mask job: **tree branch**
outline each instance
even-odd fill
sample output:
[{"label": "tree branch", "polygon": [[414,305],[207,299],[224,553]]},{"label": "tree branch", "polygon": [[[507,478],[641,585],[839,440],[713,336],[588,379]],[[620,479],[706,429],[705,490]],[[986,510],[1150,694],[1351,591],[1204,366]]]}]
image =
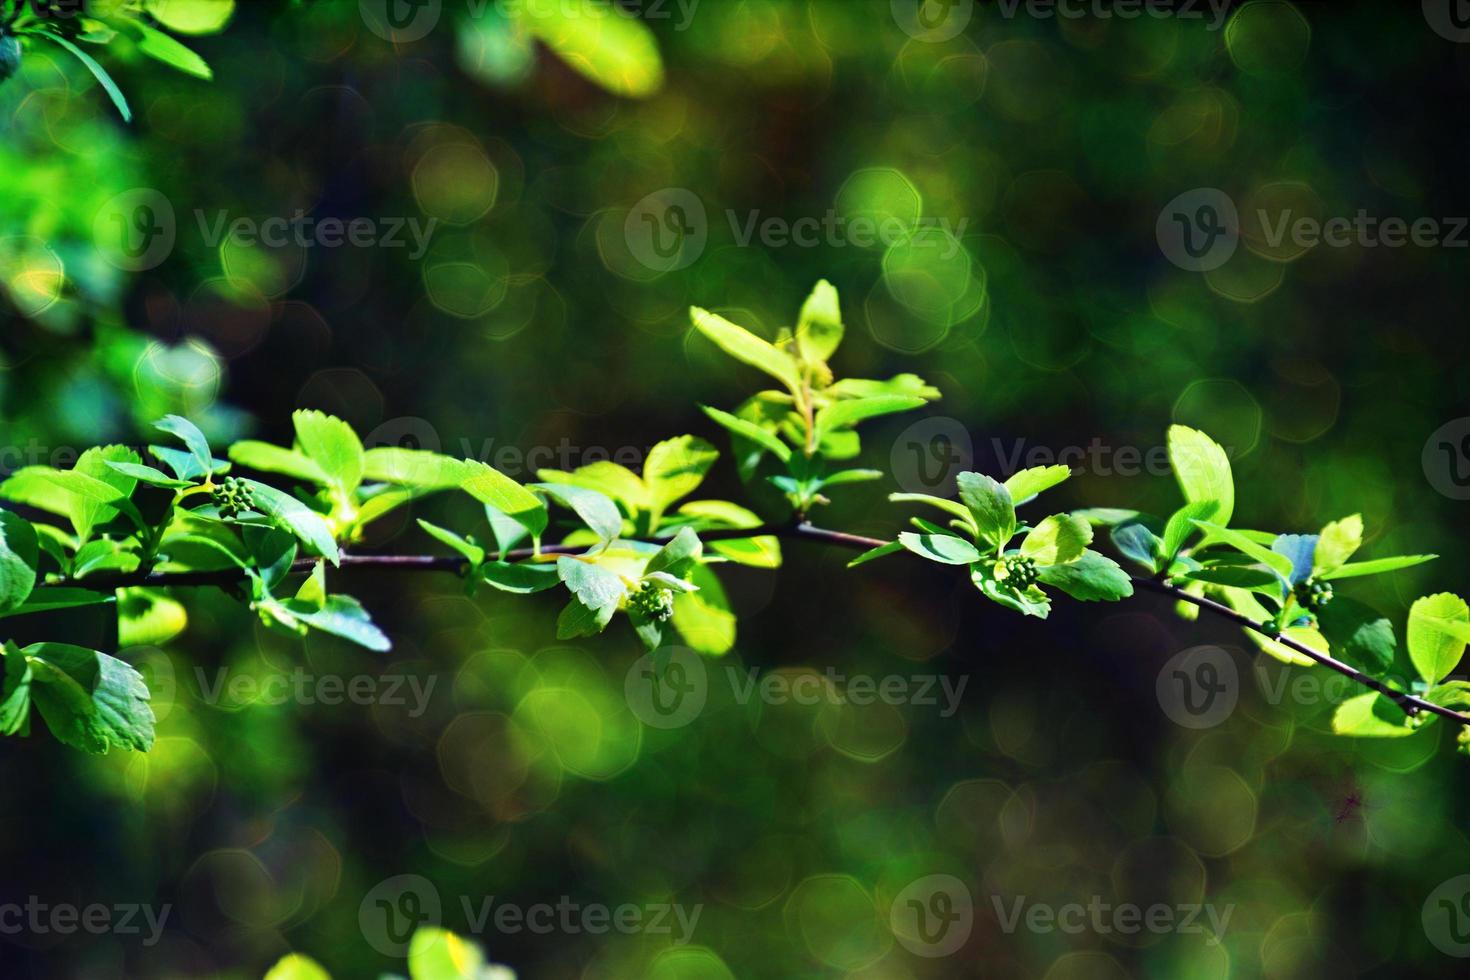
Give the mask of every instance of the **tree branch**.
[{"label": "tree branch", "polygon": [[[1196,596],[1156,578],[1133,575],[1134,585],[1184,602],[1257,633],[1388,698],[1411,717],[1424,711],[1463,724],[1470,724],[1470,717],[1412,694],[1397,691],[1348,664],[1283,635],[1224,604],[1202,596]],[[241,569],[211,571],[163,572],[150,570],[116,575],[57,580],[40,587],[69,587],[103,592],[128,587],[172,587],[229,586],[241,583],[246,577]],[[853,550],[870,550],[890,543],[885,540],[826,529],[804,522],[763,525],[751,528],[716,529],[699,532],[701,541],[740,540],[766,536],[814,541]],[[339,567],[390,570],[465,573],[469,561],[458,556],[405,555],[343,555]],[[586,546],[547,545],[537,552],[529,548],[515,549],[500,557],[508,561],[523,560],[534,556],[584,554]],[[292,573],[309,573],[320,559],[308,558],[295,561]],[[671,535],[647,539],[647,544],[662,545],[673,539]]]}]

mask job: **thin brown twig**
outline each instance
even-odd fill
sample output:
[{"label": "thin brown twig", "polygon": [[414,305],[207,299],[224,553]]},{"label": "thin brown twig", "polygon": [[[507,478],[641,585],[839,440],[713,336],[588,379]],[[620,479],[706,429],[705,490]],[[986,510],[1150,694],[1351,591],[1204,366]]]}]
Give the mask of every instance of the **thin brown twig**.
[{"label": "thin brown twig", "polygon": [[[1267,638],[1388,698],[1410,716],[1426,712],[1463,724],[1470,724],[1470,717],[1413,694],[1398,691],[1346,663],[1292,639],[1220,602],[1195,595],[1159,579],[1134,575],[1133,580],[1136,586],[1188,603]],[[150,570],[115,575],[56,580],[41,587],[70,587],[102,592],[131,587],[235,586],[246,578],[242,569],[202,571],[166,572]],[[794,523],[761,525],[756,527],[715,529],[698,532],[702,541],[739,540],[766,536],[814,541],[850,549],[868,550],[890,544],[885,540],[821,528],[803,521]],[[470,563],[459,556],[342,554],[340,561],[341,568],[464,573]],[[519,548],[500,556],[502,560],[517,561],[540,555],[585,554],[586,546],[546,545],[539,549]],[[292,572],[309,573],[320,559],[307,558],[295,561]],[[666,536],[648,539],[647,544],[662,545],[673,538]]]}]

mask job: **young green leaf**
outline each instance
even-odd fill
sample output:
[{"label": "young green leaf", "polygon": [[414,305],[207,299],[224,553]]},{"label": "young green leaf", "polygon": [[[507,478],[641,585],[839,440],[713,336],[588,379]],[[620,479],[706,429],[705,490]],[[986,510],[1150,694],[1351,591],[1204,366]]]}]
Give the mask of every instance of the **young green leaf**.
[{"label": "young green leaf", "polygon": [[477,473],[474,467],[464,461],[430,451],[389,446],[367,449],[363,454],[362,477],[367,479],[427,490],[444,490],[458,488],[464,481]]},{"label": "young green leaf", "polygon": [[1131,577],[1113,560],[1090,549],[1084,551],[1078,559],[1067,563],[1040,567],[1038,571],[1038,580],[1042,583],[1056,588],[1081,601],[1115,601],[1131,596],[1134,592]]},{"label": "young green leaf", "polygon": [[154,423],[154,427],[179,439],[194,458],[203,472],[209,472],[213,466],[214,457],[207,439],[201,430],[186,418],[176,415],[168,415]]},{"label": "young green leaf", "polygon": [[1271,550],[1288,558],[1292,565],[1286,579],[1292,586],[1305,581],[1311,576],[1314,565],[1318,535],[1279,535],[1272,543]]},{"label": "young green leaf", "polygon": [[546,506],[536,495],[507,476],[483,463],[469,462],[470,470],[473,474],[459,485],[465,492],[525,527],[532,536],[538,538],[547,527],[548,515]]},{"label": "young green leaf", "polygon": [[1211,539],[1221,541],[1271,569],[1281,576],[1283,580],[1289,580],[1294,566],[1291,557],[1272,550],[1259,543],[1248,534],[1234,529],[1229,529],[1218,523],[1209,521],[1195,520],[1195,525],[1205,531]]},{"label": "young green leaf", "polygon": [[1334,714],[1332,725],[1335,734],[1358,737],[1403,737],[1413,735],[1419,730],[1411,726],[1408,716],[1393,700],[1378,692],[1370,692],[1349,699],[1340,704]]},{"label": "young green leaf", "polygon": [[[242,440],[231,445],[227,454],[230,460],[248,469],[284,475],[322,486],[329,484],[331,480],[319,464],[302,452],[255,440]],[[190,478],[185,473],[179,472],[180,479]],[[157,453],[158,449],[150,446],[151,451]]]},{"label": "young green leaf", "polygon": [[610,542],[616,539],[622,531],[623,519],[617,507],[609,497],[597,491],[565,484],[534,484],[533,488],[543,493],[564,507],[571,510],[604,542]]},{"label": "young green leaf", "polygon": [[676,576],[685,576],[694,563],[702,557],[703,547],[696,533],[688,528],[682,529],[650,559],[644,571],[645,577],[662,572],[668,572]]},{"label": "young green leaf", "polygon": [[30,688],[33,677],[32,670],[25,656],[13,642],[7,640],[0,652],[0,735],[28,735],[31,704]]},{"label": "young green leaf", "polygon": [[1024,539],[1020,549],[1023,556],[1032,559],[1039,566],[1059,565],[1075,560],[1081,556],[1093,539],[1092,527],[1086,522],[1069,515],[1052,515],[1040,522]]},{"label": "young green leaf", "polygon": [[357,435],[350,425],[337,417],[315,410],[296,410],[292,415],[297,442],[305,454],[314,461],[336,487],[346,494],[354,494],[363,477],[364,449]]},{"label": "young green leaf", "polygon": [[1338,521],[1330,522],[1322,530],[1319,536],[1312,575],[1319,577],[1324,573],[1340,568],[1358,549],[1362,543],[1364,528],[1361,516],[1355,514]]},{"label": "young green leaf", "polygon": [[296,599],[288,600],[281,604],[299,620],[319,630],[345,639],[377,652],[385,652],[391,649],[391,641],[372,621],[368,613],[356,599],[350,596],[338,594],[329,596],[319,608],[307,601]]},{"label": "young green leaf", "polygon": [[315,961],[302,954],[292,953],[277,962],[265,976],[263,980],[331,980],[330,974]]},{"label": "young green leaf", "polygon": [[718,409],[702,405],[700,409],[714,421],[735,435],[753,442],[774,455],[783,463],[789,462],[793,451],[775,435],[754,423]]},{"label": "young green leaf", "polygon": [[154,738],[154,715],[148,703],[149,693],[141,675],[125,662],[90,649],[61,643],[36,643],[22,649],[32,668],[31,698],[53,735],[64,743],[94,754],[105,754],[113,746],[147,752],[152,746]]},{"label": "young green leaf", "polygon": [[723,655],[733,648],[736,637],[736,621],[728,598],[717,576],[707,566],[695,565],[688,578],[699,590],[694,593],[676,595],[672,622],[687,646],[699,653],[714,656]]},{"label": "young green leaf", "polygon": [[39,544],[34,526],[14,512],[0,510],[0,615],[7,614],[21,607],[30,596],[36,583],[39,554]]},{"label": "young green leaf", "polygon": [[912,532],[903,532],[898,535],[899,543],[906,549],[929,560],[944,564],[959,565],[969,565],[980,560],[982,556],[973,544],[961,538],[947,534],[916,534]]},{"label": "young green leaf", "polygon": [[76,57],[98,81],[113,103],[125,123],[130,123],[132,116],[126,98],[106,70],[87,53],[67,39],[49,30],[32,30],[30,33],[45,37],[64,48]]},{"label": "young green leaf", "polygon": [[1164,565],[1172,563],[1189,537],[1197,531],[1194,520],[1208,520],[1214,517],[1220,507],[1216,501],[1199,501],[1186,504],[1177,510],[1170,518],[1165,527],[1160,555]]},{"label": "young green leaf", "polygon": [[1436,559],[1436,554],[1398,556],[1344,564],[1319,576],[1323,581],[1358,577],[1400,570],[1418,565]]},{"label": "young green leaf", "polygon": [[1421,677],[1431,685],[1437,683],[1451,672],[1463,657],[1470,634],[1470,609],[1463,598],[1448,592],[1418,598],[1411,608],[1407,628],[1407,645],[1410,658]]},{"label": "young green leaf", "polygon": [[1001,550],[1015,533],[1016,517],[1010,493],[1004,485],[985,475],[973,472],[965,472],[958,475],[957,484],[961,500],[968,509],[975,523],[979,536]]},{"label": "young green leaf", "polygon": [[1057,485],[1069,478],[1071,471],[1066,465],[1050,465],[1023,469],[1013,474],[1004,483],[1015,505],[1019,506],[1029,501],[1040,493]]},{"label": "young green leaf", "polygon": [[423,530],[442,543],[448,546],[460,554],[473,566],[478,566],[484,563],[486,556],[484,549],[453,532],[418,518],[417,523]]},{"label": "young green leaf", "polygon": [[695,328],[731,356],[770,375],[783,383],[793,393],[799,392],[802,386],[799,368],[795,358],[760,337],[720,316],[696,307],[691,309],[691,319]]},{"label": "young green leaf", "polygon": [[847,563],[847,568],[853,568],[871,561],[905,550],[905,545],[900,541],[892,541],[876,547],[865,552]]},{"label": "young green leaf", "polygon": [[719,456],[718,450],[706,440],[690,435],[683,435],[659,443],[651,449],[643,467],[642,482],[646,487],[651,508],[660,515],[671,504],[693,492],[701,483]]},{"label": "young green leaf", "polygon": [[1227,526],[1233,514],[1235,496],[1232,471],[1225,450],[1203,433],[1181,425],[1170,426],[1168,434],[1168,449],[1171,465],[1187,502],[1214,501],[1220,506],[1212,521],[1219,526]]},{"label": "young green leaf", "polygon": [[912,410],[925,404],[925,400],[916,396],[900,395],[883,395],[864,398],[835,401],[819,410],[816,415],[814,427],[815,437],[819,440],[824,438],[830,433],[846,428],[875,417]]},{"label": "young green leaf", "polygon": [[267,485],[251,480],[244,480],[253,493],[254,506],[273,521],[277,526],[294,534],[303,542],[309,545],[335,565],[340,562],[340,553],[331,530],[320,514],[312,510],[299,500]]},{"label": "young green leaf", "polygon": [[213,74],[207,62],[194,51],[172,37],[139,21],[132,21],[130,27],[139,33],[138,50],[150,58],[206,81],[212,80]]},{"label": "young green leaf", "polygon": [[810,364],[817,364],[827,361],[837,349],[844,335],[838,292],[828,281],[820,279],[802,307],[795,335],[797,348],[803,360]]},{"label": "young green leaf", "polygon": [[533,594],[555,587],[560,580],[556,566],[549,564],[491,562],[480,566],[480,575],[483,581],[499,590],[516,594]]}]

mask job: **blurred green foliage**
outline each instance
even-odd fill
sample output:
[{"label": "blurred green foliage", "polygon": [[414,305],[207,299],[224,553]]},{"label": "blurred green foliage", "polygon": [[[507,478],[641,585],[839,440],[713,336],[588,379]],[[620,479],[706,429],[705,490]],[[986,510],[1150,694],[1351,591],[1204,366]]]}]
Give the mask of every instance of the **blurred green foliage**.
[{"label": "blurred green foliage", "polygon": [[[520,479],[647,447],[676,432],[715,433],[695,404],[731,405],[744,378],[685,318],[697,303],[774,337],[817,279],[829,276],[854,309],[837,367],[848,377],[919,373],[947,393],[937,409],[968,437],[976,469],[1007,474],[1011,455],[1089,450],[1059,500],[1166,510],[1177,489],[1147,462],[1169,421],[1210,431],[1230,450],[1246,526],[1316,531],[1324,518],[1362,512],[1374,554],[1441,552],[1375,598],[1400,626],[1415,595],[1465,580],[1464,507],[1426,442],[1465,414],[1462,252],[1448,248],[1274,244],[1258,215],[1452,217],[1469,213],[1457,170],[1464,139],[1447,104],[1465,86],[1470,54],[1412,6],[1339,9],[1269,0],[1234,5],[1221,30],[1202,17],[1043,16],[983,3],[953,37],[913,37],[887,0],[725,0],[642,6],[604,33],[549,7],[532,33],[512,7],[442,3],[442,18],[419,38],[395,40],[355,2],[240,3],[222,32],[188,37],[215,80],[173,72],[120,42],[97,55],[132,105],[127,126],[88,69],[60,48],[26,42],[17,74],[0,85],[0,267],[6,472],[36,461],[64,466],[94,442],[143,442],[150,419],[183,413],[221,444],[245,434],[285,443],[294,408],[332,411],[378,443],[410,442],[488,461]],[[256,628],[229,600],[201,593],[188,641],[126,652],[157,691],[154,751],[92,758],[37,740],[0,755],[9,828],[3,901],[170,903],[174,912],[157,945],[118,934],[0,936],[5,976],[255,976],[293,949],[348,977],[405,968],[366,937],[361,908],[384,879],[415,873],[434,883],[445,922],[527,977],[1254,977],[1457,975],[1427,927],[1435,887],[1466,864],[1464,772],[1433,730],[1394,741],[1332,739],[1332,696],[1273,664],[1225,722],[1196,732],[1169,722],[1154,695],[1159,668],[1186,647],[1235,635],[1171,620],[1167,607],[1081,608],[1040,625],[1000,619],[942,569],[838,576],[834,555],[794,550],[776,581],[732,574],[729,599],[748,622],[693,725],[659,731],[631,714],[623,682],[642,652],[634,638],[557,645],[536,603],[472,600],[443,583],[353,580],[400,644],[387,658],[315,636],[302,645]],[[663,934],[475,932],[459,900],[703,906],[690,946]],[[1085,904],[1231,907],[1223,942],[1200,934],[1003,930],[1010,903]],[[916,704],[739,701],[744,668],[829,689],[829,667],[852,676],[970,679],[954,717]],[[1155,227],[1168,202],[1201,186],[1225,191],[1241,214],[1240,248],[1218,269],[1183,271],[1161,251]],[[914,956],[889,917],[897,897],[930,875],[958,876],[977,906],[969,943],[948,958]],[[247,683],[206,704],[218,680],[287,678],[301,666],[313,677],[438,679],[425,706],[267,697]],[[269,245],[212,234],[220,222],[295,217],[372,220],[375,243],[398,221],[400,247]],[[135,270],[139,231],[140,188],[169,203],[174,240],[157,264]],[[885,534],[889,486],[873,485],[836,506],[830,524]],[[907,420],[869,440],[870,454],[908,454]],[[422,542],[408,515],[367,544]],[[867,245],[848,237],[859,219],[897,232]],[[658,229],[682,231],[672,255],[647,252]],[[721,465],[711,493],[738,494],[734,469]],[[78,643],[108,628],[74,615]],[[702,248],[688,206],[705,212]]]}]

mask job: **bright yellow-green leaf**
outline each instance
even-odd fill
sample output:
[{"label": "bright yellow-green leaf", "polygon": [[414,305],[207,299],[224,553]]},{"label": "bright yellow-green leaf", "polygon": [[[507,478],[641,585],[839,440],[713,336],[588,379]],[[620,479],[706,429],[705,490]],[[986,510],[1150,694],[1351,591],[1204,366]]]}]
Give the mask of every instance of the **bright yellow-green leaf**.
[{"label": "bright yellow-green leaf", "polygon": [[827,280],[820,280],[803,305],[795,335],[798,350],[805,361],[812,364],[824,362],[830,358],[841,342],[844,332],[837,290]]},{"label": "bright yellow-green leaf", "polygon": [[594,0],[523,0],[511,6],[518,24],[541,41],[581,74],[615,94],[636,98],[650,97],[661,88],[665,76],[655,37],[646,26],[636,19],[612,10],[608,4]]},{"label": "bright yellow-green leaf", "polygon": [[165,27],[179,33],[195,35],[214,34],[222,30],[232,17],[235,7],[235,0],[145,0],[145,9]]},{"label": "bright yellow-green leaf", "polygon": [[1418,599],[1411,608],[1407,628],[1407,647],[1412,662],[1422,677],[1432,685],[1450,673],[1462,658],[1466,648],[1466,634],[1470,629],[1470,609],[1463,598],[1449,593],[1440,593]]},{"label": "bright yellow-green leaf", "polygon": [[1044,519],[1027,535],[1021,546],[1021,553],[1043,567],[1062,564],[1079,559],[1093,539],[1093,528],[1085,521],[1070,515],[1053,515]]},{"label": "bright yellow-green leaf", "polygon": [[691,317],[694,327],[731,356],[770,375],[783,383],[794,393],[801,389],[800,372],[795,358],[760,337],[720,316],[699,308],[692,308]]},{"label": "bright yellow-green leaf", "polygon": [[1321,530],[1316,547],[1313,570],[1314,575],[1337,568],[1345,563],[1358,549],[1362,543],[1364,528],[1361,515],[1355,514],[1337,521],[1330,522]]},{"label": "bright yellow-green leaf", "polygon": [[302,954],[290,954],[276,963],[265,976],[263,980],[331,980],[330,974],[314,960]]},{"label": "bright yellow-green leaf", "polygon": [[1234,502],[1234,488],[1231,467],[1225,451],[1206,434],[1185,426],[1175,425],[1170,427],[1168,434],[1168,447],[1171,464],[1187,502],[1214,501],[1220,504],[1214,518],[1214,524],[1227,527],[1233,514]]}]

